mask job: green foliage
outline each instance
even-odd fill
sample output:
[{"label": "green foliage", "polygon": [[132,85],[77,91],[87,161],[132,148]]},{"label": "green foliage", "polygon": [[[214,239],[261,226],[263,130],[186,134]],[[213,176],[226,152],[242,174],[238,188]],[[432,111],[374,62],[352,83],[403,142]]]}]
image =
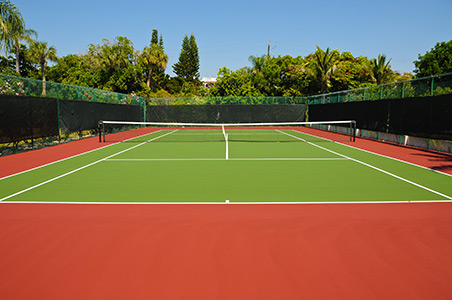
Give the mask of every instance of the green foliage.
[{"label": "green foliage", "polygon": [[199,81],[199,56],[197,44],[195,38],[193,34],[192,33],[190,37],[187,35],[183,38],[182,47],[180,54],[178,62],[173,66],[174,73],[185,81],[193,82],[195,81]]},{"label": "green foliage", "polygon": [[112,43],[107,39],[103,39],[103,44],[99,45],[91,44],[85,57],[97,75],[99,79],[97,88],[122,93],[130,93],[136,89],[139,84],[136,80],[136,78],[140,78],[141,69],[136,67],[134,64],[136,58],[134,48],[132,43],[128,38],[118,36]]},{"label": "green foliage", "polygon": [[49,69],[48,76],[49,80],[60,83],[73,85],[89,87],[97,87],[97,83],[100,78],[100,74],[93,71],[86,57],[78,55],[71,54],[64,57],[58,59],[58,63]]},{"label": "green foliage", "polygon": [[253,79],[250,70],[246,68],[240,69],[234,72],[229,69],[225,67],[221,68],[218,74],[217,83],[212,87],[210,91],[210,95],[215,96],[262,96],[262,93],[258,89],[254,87],[253,83]]},{"label": "green foliage", "polygon": [[365,57],[361,57],[355,58],[350,52],[346,52],[341,54],[340,61],[338,65],[336,74],[331,78],[332,91],[337,91],[355,89],[365,87],[371,85],[373,81],[371,70],[370,61]]},{"label": "green foliage", "polygon": [[[38,70],[32,62],[28,58],[28,50],[25,45],[21,45],[19,49],[19,55],[15,58],[16,57],[11,56],[5,57],[0,56],[0,73],[9,75],[27,77],[31,78],[35,78],[35,74],[37,74]],[[19,63],[19,73],[16,72],[16,58]]]},{"label": "green foliage", "polygon": [[452,40],[446,42],[437,43],[437,45],[424,55],[419,54],[418,59],[420,60],[414,61],[416,67],[415,72],[418,77],[422,77],[440,74],[448,73],[452,72]]}]

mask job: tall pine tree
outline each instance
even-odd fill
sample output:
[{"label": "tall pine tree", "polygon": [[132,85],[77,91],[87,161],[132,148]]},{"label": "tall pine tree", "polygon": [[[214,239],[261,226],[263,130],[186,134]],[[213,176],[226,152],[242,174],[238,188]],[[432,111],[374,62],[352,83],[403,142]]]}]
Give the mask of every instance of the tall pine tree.
[{"label": "tall pine tree", "polygon": [[189,82],[198,81],[200,76],[199,71],[199,65],[200,67],[198,49],[195,37],[192,33],[191,36],[186,35],[183,40],[181,52],[179,57],[179,61],[175,64],[173,66],[174,73],[180,78],[184,80]]}]

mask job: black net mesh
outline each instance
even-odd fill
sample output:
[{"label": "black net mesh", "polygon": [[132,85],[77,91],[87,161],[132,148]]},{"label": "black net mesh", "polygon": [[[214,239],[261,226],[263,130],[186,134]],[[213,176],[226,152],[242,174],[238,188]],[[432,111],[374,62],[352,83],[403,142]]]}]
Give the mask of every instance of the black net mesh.
[{"label": "black net mesh", "polygon": [[203,123],[247,123],[270,122],[288,122],[305,121],[306,115],[306,105],[302,104],[286,105],[282,104],[268,105],[261,105],[175,105],[169,106],[165,105],[153,106],[147,106],[146,111],[146,121],[163,122],[180,122]]}]

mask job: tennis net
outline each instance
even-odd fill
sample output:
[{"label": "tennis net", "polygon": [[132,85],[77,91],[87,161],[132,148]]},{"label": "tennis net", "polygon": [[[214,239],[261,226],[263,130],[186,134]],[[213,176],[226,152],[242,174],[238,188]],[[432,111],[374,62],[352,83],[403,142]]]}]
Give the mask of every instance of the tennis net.
[{"label": "tennis net", "polygon": [[[304,122],[266,123],[229,123],[225,124],[205,123],[175,123],[151,122],[99,121],[99,141],[102,142],[299,142],[327,140],[340,141],[354,141],[356,132],[356,122],[352,120],[346,121]],[[166,134],[156,140],[154,137],[157,131],[157,135]],[[302,138],[298,133],[304,133]]]}]

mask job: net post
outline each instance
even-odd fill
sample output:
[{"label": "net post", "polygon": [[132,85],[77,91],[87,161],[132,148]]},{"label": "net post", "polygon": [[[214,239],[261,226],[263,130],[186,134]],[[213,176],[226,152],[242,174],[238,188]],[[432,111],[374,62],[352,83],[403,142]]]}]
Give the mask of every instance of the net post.
[{"label": "net post", "polygon": [[102,129],[103,121],[99,121],[98,124],[98,129],[99,141],[101,144],[102,140],[102,131],[103,131]]},{"label": "net post", "polygon": [[356,134],[356,122],[357,121],[353,120],[350,125],[351,125],[352,134],[351,135],[351,141],[354,142],[355,142]]}]

